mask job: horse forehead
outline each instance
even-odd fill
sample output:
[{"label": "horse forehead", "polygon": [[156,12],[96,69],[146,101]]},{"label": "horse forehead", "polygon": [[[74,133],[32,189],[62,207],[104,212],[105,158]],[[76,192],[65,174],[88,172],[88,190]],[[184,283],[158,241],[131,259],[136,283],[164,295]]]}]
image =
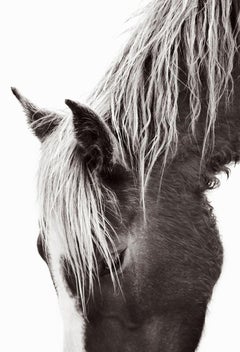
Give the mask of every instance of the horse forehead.
[{"label": "horse forehead", "polygon": [[62,265],[63,265],[62,257],[64,256],[65,252],[64,247],[59,237],[56,232],[51,232],[48,243],[48,248],[50,256],[50,261],[49,265],[52,276],[57,290],[60,309],[63,321],[64,335],[64,352],[85,352],[85,322],[81,311],[77,309],[77,305],[74,297],[72,297],[70,292],[67,287],[64,277]]}]

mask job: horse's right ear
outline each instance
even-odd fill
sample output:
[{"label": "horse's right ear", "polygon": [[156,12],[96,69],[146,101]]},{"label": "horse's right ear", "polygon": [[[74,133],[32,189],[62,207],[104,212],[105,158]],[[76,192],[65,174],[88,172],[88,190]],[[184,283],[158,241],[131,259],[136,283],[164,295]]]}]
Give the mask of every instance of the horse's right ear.
[{"label": "horse's right ear", "polygon": [[104,120],[99,117],[94,111],[83,105],[68,99],[64,101],[71,110],[73,115],[73,123],[75,135],[84,160],[89,169],[93,171],[103,172],[109,170],[113,164],[114,156],[114,137],[110,129],[107,125]]},{"label": "horse's right ear", "polygon": [[42,141],[46,137],[52,132],[54,128],[56,128],[59,122],[59,120],[56,114],[51,112],[44,109],[40,109],[26,98],[22,95],[20,93],[16,88],[11,88],[12,92],[21,104],[28,119],[28,122],[33,131],[38,138]]}]

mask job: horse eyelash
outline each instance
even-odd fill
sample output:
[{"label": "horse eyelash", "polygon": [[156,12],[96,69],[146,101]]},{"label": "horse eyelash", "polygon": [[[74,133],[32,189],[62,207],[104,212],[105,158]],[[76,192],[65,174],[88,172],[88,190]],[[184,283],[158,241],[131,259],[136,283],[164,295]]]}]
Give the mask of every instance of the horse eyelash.
[{"label": "horse eyelash", "polygon": [[126,248],[111,255],[113,256],[112,268],[110,269],[108,264],[107,263],[104,259],[102,260],[100,266],[101,266],[100,271],[100,275],[103,276],[108,275],[112,272],[110,271],[114,271],[116,272],[121,271],[125,256]]}]

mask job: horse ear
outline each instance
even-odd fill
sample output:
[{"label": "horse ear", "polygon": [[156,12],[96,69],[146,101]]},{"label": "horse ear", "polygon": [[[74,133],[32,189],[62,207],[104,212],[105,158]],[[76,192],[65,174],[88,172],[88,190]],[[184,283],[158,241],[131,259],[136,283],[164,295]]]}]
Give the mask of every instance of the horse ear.
[{"label": "horse ear", "polygon": [[52,112],[48,111],[44,109],[40,109],[26,98],[22,95],[20,93],[16,88],[11,88],[12,91],[15,96],[21,104],[27,117],[28,121],[29,124],[36,136],[41,140],[42,140],[46,137],[52,132],[54,128],[56,128],[59,122],[59,119],[58,119],[56,114]]},{"label": "horse ear", "polygon": [[92,170],[96,170],[100,172],[108,169],[112,167],[113,161],[113,135],[106,123],[93,111],[87,107],[71,100],[66,99],[65,102],[67,106],[71,109],[73,116],[73,122],[75,134],[76,138],[81,149],[84,160],[89,168]]}]

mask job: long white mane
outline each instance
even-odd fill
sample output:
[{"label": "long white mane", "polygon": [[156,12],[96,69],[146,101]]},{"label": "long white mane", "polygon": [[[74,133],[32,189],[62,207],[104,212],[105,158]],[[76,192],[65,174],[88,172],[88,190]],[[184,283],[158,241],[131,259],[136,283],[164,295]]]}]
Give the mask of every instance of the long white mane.
[{"label": "long white mane", "polygon": [[[138,168],[142,189],[143,197],[149,176],[156,161],[161,154],[163,158],[163,170],[170,150],[176,151],[178,143],[177,121],[179,116],[178,106],[179,92],[179,70],[180,54],[185,62],[187,69],[186,87],[189,92],[190,115],[185,117],[189,119],[189,126],[194,135],[195,126],[201,111],[202,84],[207,92],[207,98],[208,110],[206,120],[205,137],[203,149],[206,147],[210,134],[214,129],[219,101],[225,93],[227,101],[233,87],[232,74],[234,57],[237,49],[236,38],[239,31],[239,17],[234,31],[231,22],[231,13],[234,1],[230,0],[153,0],[142,12],[137,26],[124,50],[100,83],[90,101],[100,115],[108,119],[112,125],[117,136],[122,158],[126,160],[126,148],[128,153],[132,157],[131,164]],[[205,72],[206,82],[202,82],[201,71]],[[146,79],[146,64],[148,64],[148,76]]]}]

